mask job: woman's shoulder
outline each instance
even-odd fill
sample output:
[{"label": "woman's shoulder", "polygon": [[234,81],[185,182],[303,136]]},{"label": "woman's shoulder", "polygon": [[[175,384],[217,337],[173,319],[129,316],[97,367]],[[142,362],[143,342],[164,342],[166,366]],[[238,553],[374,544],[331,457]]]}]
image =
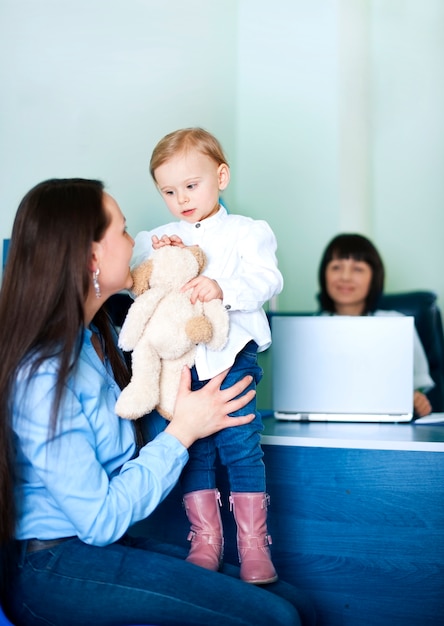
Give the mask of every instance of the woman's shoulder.
[{"label": "woman's shoulder", "polygon": [[372,314],[375,316],[404,316],[404,314],[398,311],[394,310],[384,310],[378,309]]},{"label": "woman's shoulder", "polygon": [[22,362],[17,370],[17,382],[21,382],[28,381],[31,377],[36,378],[43,375],[46,376],[48,375],[56,377],[60,367],[60,362],[58,358],[54,356],[55,357],[46,358],[40,361],[38,353],[33,355],[28,355]]}]

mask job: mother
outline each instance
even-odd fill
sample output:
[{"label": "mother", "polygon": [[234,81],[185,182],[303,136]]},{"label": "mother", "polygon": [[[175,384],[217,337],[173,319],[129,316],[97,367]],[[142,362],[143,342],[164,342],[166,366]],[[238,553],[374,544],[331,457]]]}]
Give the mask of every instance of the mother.
[{"label": "mother", "polygon": [[138,446],[134,423],[116,417],[114,405],[129,376],[103,304],[111,294],[132,286],[129,264],[134,242],[127,231],[121,209],[99,181],[79,179],[48,180],[31,189],[21,202],[14,223],[8,261],[0,294],[0,344],[3,350],[0,365],[0,535],[3,564],[1,602],[16,625],[103,625],[154,622],[158,624],[301,624],[300,615],[305,614],[305,623],[312,623],[311,608],[301,593],[281,582],[263,590],[232,577],[202,569],[184,561],[177,548],[159,545],[145,538],[132,538],[126,533],[131,525],[149,515],[174,486],[188,458],[187,449],[194,441],[225,428],[249,422],[254,415],[230,419],[227,415],[248,403],[254,392],[243,393],[250,381],[249,377],[225,390],[219,390],[224,375],[218,376],[200,391],[190,392],[190,371],[184,370],[173,420],[150,444]]}]

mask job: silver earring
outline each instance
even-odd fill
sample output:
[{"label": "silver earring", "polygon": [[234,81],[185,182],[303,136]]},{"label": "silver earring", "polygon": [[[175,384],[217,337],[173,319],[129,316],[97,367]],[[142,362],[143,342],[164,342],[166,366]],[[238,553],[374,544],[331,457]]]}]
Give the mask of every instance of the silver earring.
[{"label": "silver earring", "polygon": [[98,279],[99,273],[100,275],[100,271],[101,270],[97,269],[93,272],[92,276],[92,280],[96,296],[96,298],[101,298],[101,294],[100,285]]}]

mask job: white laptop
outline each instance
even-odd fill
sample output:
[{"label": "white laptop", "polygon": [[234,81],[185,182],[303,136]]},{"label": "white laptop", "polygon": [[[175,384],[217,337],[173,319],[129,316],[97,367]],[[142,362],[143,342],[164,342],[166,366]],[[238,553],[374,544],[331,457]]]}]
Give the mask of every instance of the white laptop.
[{"label": "white laptop", "polygon": [[277,419],[296,421],[398,422],[410,422],[413,417],[413,341],[414,317],[399,316],[298,316],[286,314],[271,315],[272,341],[271,349],[273,413]]}]

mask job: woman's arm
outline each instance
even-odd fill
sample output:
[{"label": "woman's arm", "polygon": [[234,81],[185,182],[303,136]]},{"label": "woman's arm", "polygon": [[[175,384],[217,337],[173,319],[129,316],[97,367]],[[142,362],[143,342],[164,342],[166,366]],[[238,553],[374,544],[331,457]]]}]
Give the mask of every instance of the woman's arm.
[{"label": "woman's arm", "polygon": [[254,418],[254,414],[238,417],[229,417],[230,413],[237,411],[251,401],[255,394],[254,390],[249,391],[240,397],[236,398],[251,383],[252,377],[248,376],[228,389],[223,390],[219,389],[228,371],[223,372],[212,379],[199,391],[191,391],[191,377],[189,368],[184,368],[182,374],[173,418],[167,427],[165,431],[177,438],[185,447],[189,447],[196,440],[213,434],[227,427],[235,427],[251,422]]},{"label": "woman's arm", "polygon": [[[87,543],[103,546],[120,538],[132,524],[148,516],[173,488],[188,458],[186,447],[198,438],[235,423],[245,423],[254,417],[227,419],[227,413],[236,409],[251,398],[251,392],[237,400],[230,400],[247,387],[248,379],[229,390],[219,390],[222,375],[197,392],[190,392],[190,371],[184,371],[175,411],[174,424],[144,447],[137,458],[132,458],[135,450],[133,424],[116,416],[113,409],[119,388],[113,389],[111,380],[102,380],[100,389],[91,384],[93,370],[79,369],[74,387],[67,389],[61,408],[62,414],[55,437],[48,441],[48,425],[54,390],[54,373],[48,372],[35,376],[16,399],[14,424],[18,445],[18,473],[23,492],[23,509],[18,538],[36,536],[43,539],[75,535]],[[87,383],[82,378],[86,375],[89,379]]]}]

